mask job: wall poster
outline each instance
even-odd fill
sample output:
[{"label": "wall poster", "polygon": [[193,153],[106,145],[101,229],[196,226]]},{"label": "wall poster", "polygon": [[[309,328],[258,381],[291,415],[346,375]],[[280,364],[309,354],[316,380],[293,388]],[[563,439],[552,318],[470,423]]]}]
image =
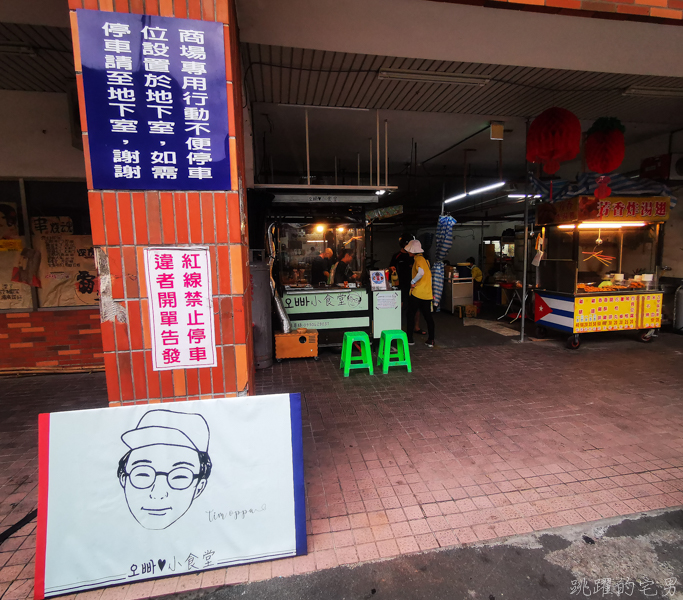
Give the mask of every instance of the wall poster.
[{"label": "wall poster", "polygon": [[95,263],[92,237],[88,235],[72,235],[68,231],[64,233],[50,233],[42,235],[33,235],[33,248],[40,253],[41,258],[38,274],[41,284],[38,290],[39,307],[94,306],[99,304],[99,281]]},{"label": "wall poster", "polygon": [[43,414],[39,418],[39,507],[36,557],[35,599],[75,594],[81,591],[307,553],[300,394],[271,395],[183,402],[172,405],[145,405]]},{"label": "wall poster", "polygon": [[22,240],[19,234],[18,221],[19,223],[18,208],[16,203],[1,201],[0,206],[0,309],[20,309],[31,308],[32,302],[31,285],[12,280],[16,268],[20,265],[23,246]]},{"label": "wall poster", "polygon": [[212,306],[212,287],[209,248],[204,246],[170,247],[145,247],[144,254],[152,344],[153,369],[158,371],[185,368],[212,367],[217,365],[214,318]]}]

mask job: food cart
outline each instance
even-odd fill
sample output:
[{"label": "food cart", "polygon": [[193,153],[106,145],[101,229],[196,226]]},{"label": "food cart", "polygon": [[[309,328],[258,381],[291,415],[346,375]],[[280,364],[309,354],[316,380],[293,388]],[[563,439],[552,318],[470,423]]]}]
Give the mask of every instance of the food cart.
[{"label": "food cart", "polygon": [[650,342],[661,325],[662,294],[658,286],[661,262],[664,222],[669,218],[670,202],[669,197],[609,197],[601,201],[591,196],[580,196],[537,206],[537,223],[543,227],[541,233],[543,257],[539,265],[535,298],[535,320],[540,335],[546,328],[568,333],[567,347],[579,349],[582,333],[629,330],[638,331],[640,341]]},{"label": "food cart", "polygon": [[[294,217],[277,221],[277,279],[280,289],[283,307],[291,322],[292,329],[317,330],[319,347],[342,345],[344,331],[364,331],[378,339],[382,329],[400,329],[400,293],[389,290],[371,290],[366,265],[365,230],[364,212],[354,218],[349,215],[343,218],[317,210],[315,215],[311,215],[306,219]],[[346,283],[334,283],[332,269],[345,249],[352,257],[349,266],[354,276]],[[313,280],[313,263],[327,247],[332,250],[333,256],[328,265],[331,277],[325,282]]]}]

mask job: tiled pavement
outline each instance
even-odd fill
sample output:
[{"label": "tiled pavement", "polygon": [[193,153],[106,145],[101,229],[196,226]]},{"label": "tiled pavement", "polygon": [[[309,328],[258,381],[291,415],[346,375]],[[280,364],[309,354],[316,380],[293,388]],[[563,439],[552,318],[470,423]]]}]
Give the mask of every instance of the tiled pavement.
[{"label": "tiled pavement", "polygon": [[[326,354],[321,361],[289,361],[257,374],[257,392],[303,392],[305,396],[304,436],[310,555],[87,593],[78,595],[86,600],[131,600],[192,589],[281,576],[432,549],[683,504],[683,337],[663,334],[654,344],[643,345],[621,335],[588,337],[580,351],[569,351],[555,341],[482,347],[428,349],[417,345],[413,351],[413,374],[396,371],[386,376],[355,373],[345,380],[337,367],[338,356]],[[105,405],[102,375],[61,377],[59,387],[52,378],[10,381],[1,400],[3,413],[1,449],[0,530],[35,507],[35,416],[39,410],[58,410],[68,384],[79,391],[67,407]],[[30,594],[33,550],[32,524],[0,546],[0,590],[3,600],[24,599]]]},{"label": "tiled pavement", "polygon": [[[37,454],[38,450],[37,422],[39,413],[108,406],[103,372],[95,374],[57,375],[13,379],[0,377],[0,535],[37,507],[38,483]],[[35,520],[24,527],[0,545],[0,597],[4,600],[11,600],[32,597],[35,547]]]}]

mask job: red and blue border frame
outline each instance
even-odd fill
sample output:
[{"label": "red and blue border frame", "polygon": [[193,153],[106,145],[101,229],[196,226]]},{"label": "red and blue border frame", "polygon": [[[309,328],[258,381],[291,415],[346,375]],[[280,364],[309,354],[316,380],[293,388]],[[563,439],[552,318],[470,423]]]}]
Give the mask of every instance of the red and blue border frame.
[{"label": "red and blue border frame", "polygon": [[306,513],[303,449],[302,414],[302,398],[300,393],[290,393],[290,404],[292,447],[294,502],[296,546],[296,555],[307,555]]},{"label": "red and blue border frame", "polygon": [[[35,571],[34,580],[34,600],[43,600],[45,596],[45,577],[47,533],[49,475],[50,419],[50,413],[39,414],[38,422],[39,442],[39,481]],[[303,450],[302,405],[302,395],[298,393],[289,393],[293,474],[294,509],[295,515],[295,555],[307,555],[306,507]]]}]

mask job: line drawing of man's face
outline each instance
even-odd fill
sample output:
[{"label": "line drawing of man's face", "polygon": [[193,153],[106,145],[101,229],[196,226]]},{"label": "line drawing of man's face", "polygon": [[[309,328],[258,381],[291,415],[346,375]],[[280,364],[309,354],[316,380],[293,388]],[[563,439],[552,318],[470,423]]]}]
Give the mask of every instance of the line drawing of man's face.
[{"label": "line drawing of man's face", "polygon": [[204,491],[211,469],[211,463],[208,453],[209,430],[205,420],[199,414],[186,414],[163,410],[146,412],[136,428],[123,434],[122,439],[130,449],[119,462],[118,476],[130,513],[142,527],[152,530],[166,529],[187,513],[195,499]]}]

